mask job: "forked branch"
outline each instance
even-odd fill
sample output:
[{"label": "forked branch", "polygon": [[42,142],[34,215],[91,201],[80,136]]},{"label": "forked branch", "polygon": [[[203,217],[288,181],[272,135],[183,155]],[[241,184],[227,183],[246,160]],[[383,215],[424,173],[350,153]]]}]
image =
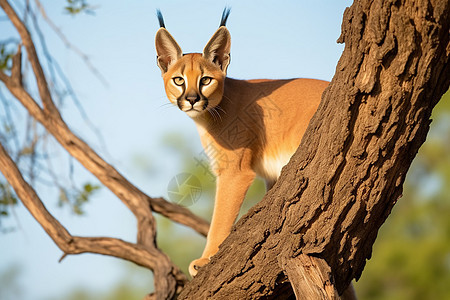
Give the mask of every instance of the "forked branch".
[{"label": "forked branch", "polygon": [[53,117],[57,117],[61,118],[58,110],[52,100],[51,94],[41,65],[39,61],[35,46],[27,29],[24,23],[20,19],[14,10],[6,0],[0,0],[0,5],[18,32],[21,38],[22,42],[26,49],[29,61],[32,67],[36,80],[40,96],[45,110],[47,110],[52,113]]},{"label": "forked branch", "polygon": [[[72,236],[60,222],[50,214],[35,191],[25,180],[14,162],[8,154],[0,142],[0,171],[11,185],[19,198],[27,209],[39,223],[60,249],[64,252],[64,256],[68,254],[93,253],[101,254],[121,258],[152,270],[155,274],[155,284],[156,294],[162,297],[170,297],[175,294],[177,286],[183,285],[187,280],[184,274],[171,262],[169,258],[154,245],[151,247],[143,247],[142,245],[129,243],[119,239],[102,237],[86,237]],[[167,276],[169,274],[174,276]]]},{"label": "forked branch", "polygon": [[[56,116],[52,111],[43,109],[38,104],[18,82],[0,71],[0,79],[14,96],[21,102],[31,115],[45,127],[70,154],[74,156],[77,160],[100,180],[105,186],[113,191],[130,209],[139,219],[151,219],[151,210],[160,214],[174,221],[187,226],[193,229],[202,235],[206,235],[209,227],[209,223],[198,217],[185,208],[167,201],[162,198],[152,198],[146,195],[134,186],[110,165],[108,164],[100,157],[85,143],[71,132],[57,112]],[[24,32],[21,36],[23,43],[31,46],[25,47],[36,53],[34,45],[28,32],[20,19],[19,19],[6,0],[0,0],[0,5],[8,14],[8,16],[15,20],[14,24]],[[36,65],[37,72],[35,72],[38,81],[46,85],[45,76],[38,70],[42,70],[37,55],[34,56],[27,53],[31,64]],[[48,98],[46,98],[50,106],[54,105],[51,96],[45,92],[41,93]]]},{"label": "forked branch", "polygon": [[137,219],[137,243],[133,244],[115,238],[89,238],[72,236],[47,210],[32,187],[25,181],[16,165],[0,143],[0,170],[16,192],[18,196],[27,208],[65,254],[75,254],[87,252],[113,256],[125,259],[150,269],[154,271],[155,291],[154,295],[157,299],[170,298],[174,296],[186,281],[186,277],[156,245],[156,225],[152,212],[157,212],[176,222],[191,227],[202,235],[206,235],[209,227],[207,222],[191,213],[188,209],[167,201],[162,198],[151,198],[134,186],[114,168],[106,162],[91,148],[71,131],[62,118],[53,100],[31,36],[26,27],[14,10],[6,0],[0,0],[0,5],[19,33],[34,73],[42,103],[42,107],[25,89],[21,81],[21,50],[14,56],[11,77],[0,71],[0,79],[8,89],[13,96],[19,100],[31,116],[43,125],[50,134],[59,142],[61,146],[119,198],[131,211]]}]

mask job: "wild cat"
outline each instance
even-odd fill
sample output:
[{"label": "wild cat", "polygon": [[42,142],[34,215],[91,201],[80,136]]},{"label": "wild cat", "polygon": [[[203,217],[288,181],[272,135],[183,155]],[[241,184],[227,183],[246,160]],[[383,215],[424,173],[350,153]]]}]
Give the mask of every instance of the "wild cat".
[{"label": "wild cat", "polygon": [[261,80],[238,80],[226,77],[227,69],[230,62],[231,37],[226,25],[230,10],[225,8],[219,27],[206,45],[202,53],[192,53],[184,54],[172,35],[166,30],[163,18],[158,10],[158,17],[161,28],[157,31],[155,39],[158,65],[161,70],[168,99],[193,119],[197,127],[203,147],[209,156],[212,170],[217,177],[216,195],[213,216],[205,248],[201,257],[190,264],[189,271],[192,276],[196,275],[199,268],[208,263],[211,257],[218,251],[218,247],[228,235],[237,217],[247,190],[257,175],[265,179],[267,189],[271,188],[280,174],[282,168],[289,160],[298,147],[310,120],[317,108],[328,82],[314,79]]}]

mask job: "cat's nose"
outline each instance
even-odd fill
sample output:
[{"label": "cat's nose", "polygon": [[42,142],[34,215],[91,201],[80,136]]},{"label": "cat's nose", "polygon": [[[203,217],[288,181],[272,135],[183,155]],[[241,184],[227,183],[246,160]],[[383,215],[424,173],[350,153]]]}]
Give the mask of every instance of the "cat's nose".
[{"label": "cat's nose", "polygon": [[185,97],[186,100],[192,105],[193,105],[200,100],[200,96],[196,93],[188,93]]}]

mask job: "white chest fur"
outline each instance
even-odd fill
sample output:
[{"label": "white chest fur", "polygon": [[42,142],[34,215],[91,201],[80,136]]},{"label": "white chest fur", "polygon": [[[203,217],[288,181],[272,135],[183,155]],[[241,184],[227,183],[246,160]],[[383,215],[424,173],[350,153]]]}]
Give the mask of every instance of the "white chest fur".
[{"label": "white chest fur", "polygon": [[276,181],[280,174],[282,169],[289,161],[293,153],[279,153],[278,155],[272,156],[265,155],[260,162],[256,167],[256,173],[267,180]]}]

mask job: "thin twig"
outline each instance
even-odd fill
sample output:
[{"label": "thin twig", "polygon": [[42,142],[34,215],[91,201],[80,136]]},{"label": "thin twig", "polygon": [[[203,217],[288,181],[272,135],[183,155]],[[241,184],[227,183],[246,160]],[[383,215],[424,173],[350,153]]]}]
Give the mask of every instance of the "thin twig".
[{"label": "thin twig", "polygon": [[[103,137],[99,130],[92,122],[89,118],[81,103],[76,94],[70,82],[58,63],[52,56],[49,51],[46,42],[45,38],[39,26],[36,16],[33,12],[30,12],[33,22],[35,30],[39,38],[42,49],[48,63],[48,66],[52,80],[52,83],[57,87],[56,73],[64,84],[67,95],[71,98],[79,112],[82,118],[87,125],[97,137],[100,143],[101,147],[103,151],[106,155],[110,156]],[[52,22],[47,16],[43,7],[43,6],[36,0],[37,5],[47,22]],[[61,102],[65,95],[59,92],[55,94]],[[64,37],[63,41],[68,43],[71,45],[61,32],[57,32],[59,36],[60,33]],[[94,68],[94,71],[96,71],[100,77],[102,75]],[[99,79],[103,79],[105,83],[103,84],[107,85],[106,81],[102,77]],[[56,32],[57,27],[52,23],[55,28],[53,28]],[[81,51],[77,49],[82,55],[84,55]]]},{"label": "thin twig", "polygon": [[4,94],[3,93],[1,89],[0,92],[0,101],[2,104],[4,108],[5,114],[5,125],[9,127],[10,133],[12,137],[13,142],[17,152],[19,152],[20,147],[20,143],[18,137],[17,131],[13,121],[13,115],[12,117],[13,112],[11,108],[12,103],[11,103],[6,99]]},{"label": "thin twig", "polygon": [[47,23],[54,31],[64,44],[68,48],[75,52],[83,61],[89,69],[99,80],[107,88],[109,85],[107,81],[94,65],[91,63],[90,58],[77,47],[68,40],[68,39],[59,28],[53,22],[48,16],[43,6],[39,0],[35,0],[36,5],[40,12],[43,18]]},{"label": "thin twig", "polygon": [[6,0],[1,0],[0,5],[13,24],[16,29],[17,30],[26,49],[28,58],[33,70],[37,84],[40,96],[45,110],[52,113],[55,118],[61,119],[59,112],[52,100],[51,94],[49,89],[45,75],[41,65],[37,54],[36,49],[29,33],[25,25],[10,5]]}]

